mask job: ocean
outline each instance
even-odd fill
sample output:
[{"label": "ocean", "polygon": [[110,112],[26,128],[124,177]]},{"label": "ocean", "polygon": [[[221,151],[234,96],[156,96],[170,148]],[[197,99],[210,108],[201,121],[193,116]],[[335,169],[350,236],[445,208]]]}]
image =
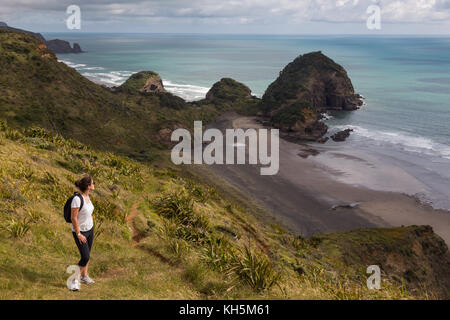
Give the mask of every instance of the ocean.
[{"label": "ocean", "polygon": [[[357,112],[331,112],[326,121],[331,133],[348,127],[355,130],[345,144],[345,149],[358,149],[395,164],[413,176],[425,186],[424,193],[417,195],[437,208],[450,210],[450,37],[426,36],[338,36],[250,35],[148,34],[123,34],[47,33],[43,35],[48,39],[58,38],[79,43],[86,54],[59,54],[57,58],[92,80],[110,85],[121,85],[132,73],[144,70],[151,70],[160,73],[167,90],[189,101],[201,99],[215,82],[224,77],[230,77],[248,85],[254,94],[261,97],[268,86],[285,66],[299,55],[313,51],[321,51],[346,69],[353,83],[356,92],[365,97],[365,105]],[[330,141],[331,146],[338,145]]]}]

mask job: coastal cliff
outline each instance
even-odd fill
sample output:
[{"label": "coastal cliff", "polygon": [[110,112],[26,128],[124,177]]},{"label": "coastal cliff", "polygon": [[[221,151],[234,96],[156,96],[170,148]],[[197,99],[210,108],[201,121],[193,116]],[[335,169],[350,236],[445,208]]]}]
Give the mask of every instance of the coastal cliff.
[{"label": "coastal cliff", "polygon": [[28,34],[33,36],[43,43],[51,50],[55,53],[82,53],[83,51],[78,43],[74,43],[72,48],[68,41],[58,39],[50,40],[46,40],[40,33],[36,33],[29,31],[11,27],[4,22],[0,22],[0,29],[10,30],[11,31]]}]

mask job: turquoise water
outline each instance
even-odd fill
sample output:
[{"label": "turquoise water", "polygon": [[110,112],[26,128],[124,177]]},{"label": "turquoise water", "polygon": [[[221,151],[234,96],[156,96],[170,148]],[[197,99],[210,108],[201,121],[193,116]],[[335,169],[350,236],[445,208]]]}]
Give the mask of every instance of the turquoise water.
[{"label": "turquoise water", "polygon": [[350,127],[356,130],[347,143],[358,148],[363,148],[397,162],[417,177],[429,187],[432,200],[437,206],[450,208],[450,181],[450,37],[344,36],[277,36],[247,35],[191,35],[169,34],[68,34],[45,34],[46,38],[60,38],[79,43],[86,53],[58,55],[59,59],[76,68],[79,72],[92,79],[113,85],[120,85],[131,73],[143,70],[153,70],[160,74],[168,90],[188,100],[202,99],[209,88],[222,77],[231,77],[248,85],[255,95],[261,96],[283,67],[300,54],[319,50],[346,68],[356,91],[366,98],[364,107],[357,112],[343,113],[332,113],[327,121],[331,132]]}]

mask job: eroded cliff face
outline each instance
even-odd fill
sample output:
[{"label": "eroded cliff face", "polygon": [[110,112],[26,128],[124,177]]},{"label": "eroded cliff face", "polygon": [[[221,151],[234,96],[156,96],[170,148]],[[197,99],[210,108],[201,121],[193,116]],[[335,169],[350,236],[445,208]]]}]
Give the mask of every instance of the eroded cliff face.
[{"label": "eroded cliff face", "polygon": [[130,92],[134,92],[157,93],[165,93],[167,92],[164,87],[161,77],[156,73],[152,71],[142,71],[132,75],[129,79],[118,88],[121,90]]},{"label": "eroded cliff face", "polygon": [[344,68],[320,52],[314,52],[300,56],[286,66],[275,81],[268,87],[262,99],[260,106],[264,114],[274,126],[279,128],[287,136],[304,140],[316,140],[320,138],[327,132],[327,127],[320,121],[320,113],[330,110],[357,110],[363,103],[360,95],[355,94],[353,85]]}]

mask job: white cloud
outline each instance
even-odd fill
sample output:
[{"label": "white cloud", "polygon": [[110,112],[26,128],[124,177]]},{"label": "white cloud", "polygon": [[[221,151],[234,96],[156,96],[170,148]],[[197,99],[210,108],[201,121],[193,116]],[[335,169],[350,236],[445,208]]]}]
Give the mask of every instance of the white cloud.
[{"label": "white cloud", "polygon": [[[278,25],[285,24],[301,24],[309,22],[340,23],[363,23],[367,18],[366,10],[369,5],[378,4],[381,8],[382,19],[383,23],[417,23],[421,24],[440,23],[448,26],[450,19],[450,0],[279,0],[142,0],[79,0],[75,3],[81,7],[84,20],[91,24],[101,21],[127,21],[131,23],[151,21],[170,21],[187,24],[192,23],[200,24],[204,23],[251,24]],[[74,0],[0,0],[0,20],[25,20],[31,17],[38,21],[40,16],[44,16],[46,20],[53,15],[59,22],[64,13],[66,8]]]}]

